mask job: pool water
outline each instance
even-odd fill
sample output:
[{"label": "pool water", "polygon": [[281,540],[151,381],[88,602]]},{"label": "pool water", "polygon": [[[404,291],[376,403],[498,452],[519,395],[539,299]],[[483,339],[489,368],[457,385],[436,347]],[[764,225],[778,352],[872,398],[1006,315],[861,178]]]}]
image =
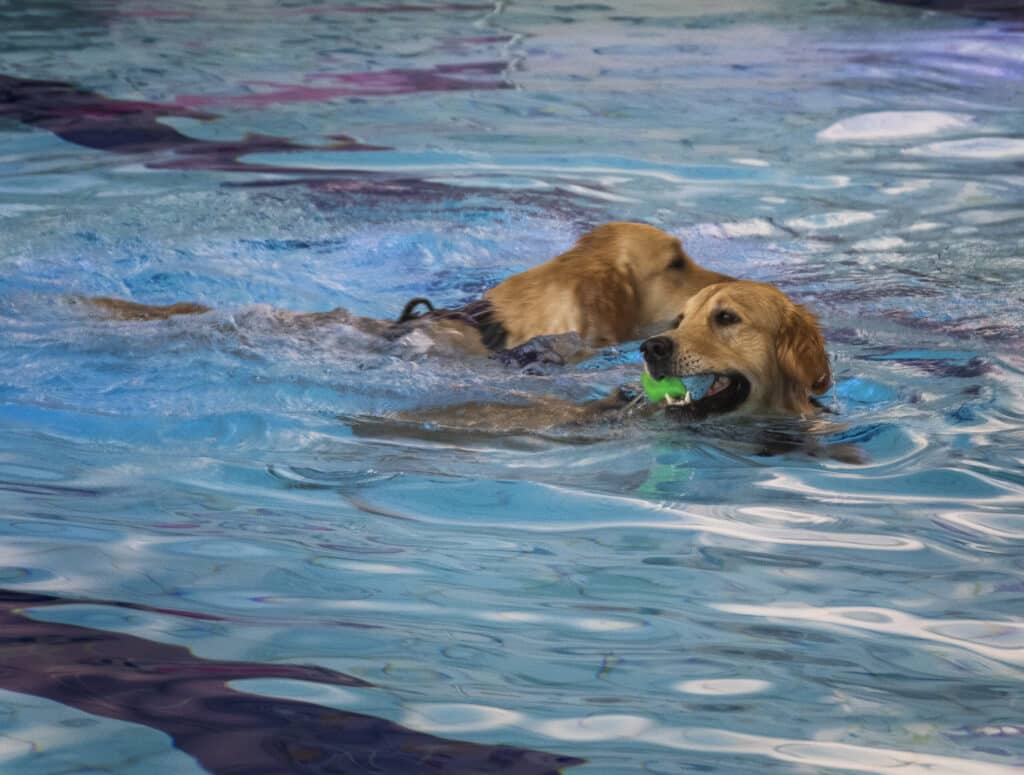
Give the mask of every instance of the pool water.
[{"label": "pool water", "polygon": [[[640,0],[558,4],[537,2],[33,2],[0,1],[0,611],[0,772],[13,773],[387,772],[774,773],[1015,773],[1024,765],[1024,24],[1009,3],[934,3],[953,12],[863,0]],[[412,340],[385,346],[339,324],[303,335],[274,326],[275,310],[346,309],[390,319],[412,295],[453,306],[567,248],[586,228],[608,220],[644,220],[676,234],[705,267],[778,285],[821,316],[837,381],[826,400],[843,426],[828,443],[856,445],[865,464],[798,452],[760,456],[749,423],[688,428],[650,422],[535,435],[440,434],[388,422],[402,409],[539,392],[583,401],[638,378],[637,346],[616,347],[577,367],[527,369],[430,357]],[[216,309],[201,317],[147,323],[102,321],[74,301],[85,293],[159,304],[195,299]]]}]

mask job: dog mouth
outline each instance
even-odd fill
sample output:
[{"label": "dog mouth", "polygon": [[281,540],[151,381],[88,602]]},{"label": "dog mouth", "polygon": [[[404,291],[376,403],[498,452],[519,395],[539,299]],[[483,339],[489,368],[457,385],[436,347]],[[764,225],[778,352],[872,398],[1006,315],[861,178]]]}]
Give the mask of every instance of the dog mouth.
[{"label": "dog mouth", "polygon": [[666,413],[672,417],[689,420],[700,420],[712,415],[720,415],[735,411],[745,402],[749,395],[751,386],[747,378],[736,372],[686,376],[680,378],[688,388],[687,396],[680,398],[666,397]]}]

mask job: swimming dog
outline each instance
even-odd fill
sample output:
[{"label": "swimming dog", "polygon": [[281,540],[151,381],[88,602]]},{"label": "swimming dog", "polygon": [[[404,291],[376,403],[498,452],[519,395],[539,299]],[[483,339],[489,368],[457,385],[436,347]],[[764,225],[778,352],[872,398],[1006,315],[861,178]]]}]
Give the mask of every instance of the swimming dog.
[{"label": "swimming dog", "polygon": [[[485,292],[481,298],[457,309],[435,309],[426,299],[412,299],[397,320],[387,321],[358,316],[340,308],[325,312],[281,314],[284,325],[303,327],[335,322],[350,325],[368,333],[394,340],[415,329],[426,331],[440,351],[486,355],[512,350],[537,337],[575,333],[586,347],[602,347],[644,338],[671,325],[689,298],[705,287],[732,278],[702,267],[686,253],[679,239],[655,227],[640,223],[612,222],[597,227],[583,235],[572,248],[545,263],[512,276]],[[106,297],[92,297],[87,300],[111,317],[127,320],[154,320],[210,311],[210,307],[189,301],[159,307]],[[416,312],[421,305],[427,308],[421,315]]]},{"label": "swimming dog", "polygon": [[705,395],[669,402],[670,411],[691,420],[729,413],[763,416],[811,416],[821,411],[815,397],[827,391],[833,382],[824,340],[814,315],[804,306],[795,303],[773,285],[749,281],[737,281],[709,286],[690,299],[676,328],[645,341],[641,347],[647,372],[657,380],[670,376],[682,378],[709,375],[715,377]]},{"label": "swimming dog", "polygon": [[771,284],[736,280],[708,285],[688,300],[674,327],[646,340],[641,346],[645,368],[653,378],[713,376],[710,386],[704,394],[652,405],[636,389],[621,389],[604,398],[580,404],[553,396],[539,396],[519,404],[471,402],[445,407],[404,412],[399,419],[404,422],[428,423],[432,426],[491,432],[532,432],[591,424],[632,414],[651,415],[663,409],[668,418],[691,422],[722,415],[736,416],[813,418],[823,410],[815,397],[827,391],[833,382],[824,340],[815,316]]}]

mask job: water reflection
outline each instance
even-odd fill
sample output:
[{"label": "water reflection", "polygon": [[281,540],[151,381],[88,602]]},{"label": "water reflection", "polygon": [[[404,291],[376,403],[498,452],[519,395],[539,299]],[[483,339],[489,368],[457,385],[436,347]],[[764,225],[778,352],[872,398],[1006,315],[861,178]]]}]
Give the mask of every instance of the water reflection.
[{"label": "water reflection", "polygon": [[[0,646],[3,650],[0,688],[50,699],[89,713],[148,726],[168,734],[178,748],[195,757],[211,773],[291,772],[296,773],[390,773],[404,775],[423,772],[473,775],[484,772],[551,775],[581,760],[505,746],[475,745],[421,734],[380,718],[300,702],[251,695],[229,688],[226,682],[240,679],[285,678],[338,686],[368,687],[367,682],[323,668],[295,665],[205,660],[192,655],[187,649],[112,632],[45,621],[31,617],[46,608],[84,602],[0,589]],[[124,604],[87,602],[211,621],[217,617]]]},{"label": "water reflection", "polygon": [[[170,10],[124,0],[76,22],[19,0],[4,6],[0,97],[5,147],[0,163],[0,506],[0,582],[191,609],[207,619],[142,615],[114,622],[115,602],[88,608],[28,593],[3,615],[5,681],[23,680],[91,713],[134,714],[189,741],[188,720],[211,718],[222,747],[314,769],[344,768],[344,751],[405,744],[459,766],[543,772],[570,761],[520,750],[566,751],[602,773],[819,771],[1002,773],[1024,761],[1019,715],[1024,369],[1020,307],[1021,30],[1015,25],[868,2],[592,3],[574,5],[182,3]],[[588,225],[611,219],[644,219],[681,236],[702,263],[733,275],[774,282],[821,314],[839,384],[827,403],[837,424],[821,446],[855,445],[868,459],[857,467],[802,449],[785,428],[771,429],[770,457],[756,426],[602,428],[573,439],[369,434],[344,418],[387,415],[413,405],[542,392],[582,400],[636,378],[636,352],[624,347],[577,369],[524,374],[492,364],[441,363],[373,347],[342,329],[295,338],[274,333],[271,310],[348,308],[381,318],[421,293],[450,305],[567,247]],[[73,291],[166,302],[195,298],[219,309],[215,320],[136,326],[101,325],[57,301]],[[38,744],[56,728],[75,767],[108,738],[19,709]],[[205,654],[253,654],[252,664],[205,659],[145,639],[201,644]],[[311,661],[375,682],[363,688],[288,664]],[[918,6],[973,11],[1001,4],[935,1]],[[227,766],[204,734],[210,772]],[[361,141],[334,148],[336,130]]]}]

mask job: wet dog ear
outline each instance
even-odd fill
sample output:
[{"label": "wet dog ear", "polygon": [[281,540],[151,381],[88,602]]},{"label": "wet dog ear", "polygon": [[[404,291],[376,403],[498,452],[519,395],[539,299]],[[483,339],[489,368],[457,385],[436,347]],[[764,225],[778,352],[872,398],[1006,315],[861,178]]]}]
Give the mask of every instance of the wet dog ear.
[{"label": "wet dog ear", "polygon": [[776,345],[777,358],[783,372],[790,379],[796,382],[813,394],[817,395],[826,392],[832,385],[831,371],[823,337],[820,332],[816,318],[809,310],[799,305],[789,305],[777,334]]},{"label": "wet dog ear", "polygon": [[605,267],[578,278],[575,290],[576,303],[584,318],[584,331],[578,332],[591,344],[602,346],[628,341],[637,337],[639,328],[637,289],[632,273],[615,267]]}]

